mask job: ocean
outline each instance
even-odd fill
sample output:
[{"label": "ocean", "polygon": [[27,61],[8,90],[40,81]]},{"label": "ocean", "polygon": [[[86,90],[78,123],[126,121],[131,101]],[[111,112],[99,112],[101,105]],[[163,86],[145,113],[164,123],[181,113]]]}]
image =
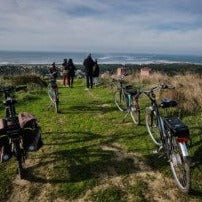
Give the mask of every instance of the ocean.
[{"label": "ocean", "polygon": [[[98,63],[103,64],[149,64],[172,63],[179,63],[202,64],[202,56],[184,55],[174,55],[152,54],[143,54],[123,53],[92,53],[93,58],[98,60]],[[50,64],[54,62],[58,63],[62,63],[64,58],[72,58],[75,64],[82,64],[84,58],[88,55],[87,53],[59,52],[31,52],[25,51],[27,52],[17,51],[0,51],[0,65],[7,64]]]}]

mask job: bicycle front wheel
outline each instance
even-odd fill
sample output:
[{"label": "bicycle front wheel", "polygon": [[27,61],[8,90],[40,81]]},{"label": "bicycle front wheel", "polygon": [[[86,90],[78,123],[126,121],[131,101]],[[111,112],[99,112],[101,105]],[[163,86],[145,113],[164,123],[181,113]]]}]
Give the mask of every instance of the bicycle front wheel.
[{"label": "bicycle front wheel", "polygon": [[175,137],[173,137],[172,140],[172,145],[173,147],[171,152],[170,161],[171,170],[176,181],[178,186],[183,192],[188,193],[190,189],[191,184],[190,177],[190,160],[189,156],[183,156],[183,150],[187,150],[186,144],[184,143],[179,143],[177,142]]},{"label": "bicycle front wheel", "polygon": [[147,130],[152,140],[156,145],[160,146],[161,144],[160,131],[158,127],[158,120],[156,114],[155,115],[154,111],[149,108],[147,108],[146,111],[145,119],[146,125]]},{"label": "bicycle front wheel", "polygon": [[134,124],[139,125],[140,123],[140,109],[137,103],[133,103],[130,108],[130,114],[134,123]]},{"label": "bicycle front wheel", "polygon": [[54,103],[55,107],[55,112],[58,113],[59,109],[58,111],[59,101],[57,99]]},{"label": "bicycle front wheel", "polygon": [[116,91],[114,97],[115,103],[119,110],[121,111],[125,111],[127,109],[126,104],[126,102],[124,94],[121,90],[117,90],[119,91]]}]

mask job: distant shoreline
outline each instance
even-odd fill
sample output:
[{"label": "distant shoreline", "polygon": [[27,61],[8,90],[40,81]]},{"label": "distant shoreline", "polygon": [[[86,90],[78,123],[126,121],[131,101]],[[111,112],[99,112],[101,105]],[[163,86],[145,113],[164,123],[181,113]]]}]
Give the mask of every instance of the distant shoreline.
[{"label": "distant shoreline", "polygon": [[[175,55],[153,54],[147,54],[125,53],[92,53],[93,59],[97,59],[98,63],[104,65],[134,65],[165,64],[179,64],[177,63],[184,64],[202,64],[202,56],[186,55]],[[66,53],[42,52],[4,52],[0,51],[0,65],[46,65],[51,64],[54,62],[59,65],[62,63],[65,58],[69,59],[69,58],[73,59],[73,62],[78,65],[82,65],[84,58],[87,58],[87,53],[76,53],[72,52]]]},{"label": "distant shoreline", "polygon": [[[152,65],[198,65],[202,66],[202,63],[198,63],[184,62],[170,62],[166,63],[166,62],[164,63],[157,62],[153,63],[123,63],[125,64],[121,63],[98,63],[101,65],[113,65],[126,66],[139,65],[137,66]],[[53,63],[4,63],[6,64],[2,63],[2,65],[0,62],[0,66],[49,66]],[[83,64],[81,63],[75,63],[73,64],[81,66]],[[62,63],[56,63],[56,65],[62,65]]]}]

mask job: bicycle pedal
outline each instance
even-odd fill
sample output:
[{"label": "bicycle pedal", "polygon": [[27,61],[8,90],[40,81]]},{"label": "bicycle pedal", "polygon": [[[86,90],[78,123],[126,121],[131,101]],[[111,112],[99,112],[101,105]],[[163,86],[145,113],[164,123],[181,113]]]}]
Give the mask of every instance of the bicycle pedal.
[{"label": "bicycle pedal", "polygon": [[164,153],[160,155],[159,154],[158,159],[162,158],[166,158],[166,157]]},{"label": "bicycle pedal", "polygon": [[153,155],[154,154],[157,154],[158,152],[158,150],[152,150]]},{"label": "bicycle pedal", "polygon": [[162,144],[160,147],[159,145],[158,152],[162,151],[163,147]]}]

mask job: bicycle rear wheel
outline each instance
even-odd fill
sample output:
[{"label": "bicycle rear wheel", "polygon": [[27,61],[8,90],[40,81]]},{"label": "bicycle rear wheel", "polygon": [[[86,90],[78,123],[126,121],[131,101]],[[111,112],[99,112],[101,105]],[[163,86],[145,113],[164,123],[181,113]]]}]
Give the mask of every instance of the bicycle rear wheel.
[{"label": "bicycle rear wheel", "polygon": [[22,165],[23,161],[23,155],[21,151],[20,145],[19,143],[15,143],[15,148],[14,148],[17,161],[17,168],[18,174],[21,180],[22,179],[24,178],[24,170]]},{"label": "bicycle rear wheel", "polygon": [[130,108],[130,114],[134,123],[134,124],[139,125],[140,123],[140,109],[137,103],[132,103],[131,107]]},{"label": "bicycle rear wheel", "polygon": [[[171,170],[176,181],[178,186],[183,192],[188,193],[190,189],[191,184],[190,175],[190,160],[189,156],[183,156],[183,148],[182,147],[186,147],[186,145],[184,142],[182,146],[181,148],[180,144],[182,144],[177,142],[175,137],[173,137],[172,140],[172,145],[173,147],[170,158],[170,162]],[[186,151],[187,149],[188,148],[184,148]]]},{"label": "bicycle rear wheel", "polygon": [[125,111],[127,109],[126,104],[125,96],[123,92],[121,91],[123,90],[118,90],[117,92],[116,90],[114,97],[115,103],[119,110],[121,111]]},{"label": "bicycle rear wheel", "polygon": [[158,120],[156,114],[155,115],[154,111],[149,108],[147,108],[146,111],[145,119],[146,125],[147,130],[152,140],[156,145],[160,146],[161,144],[160,131],[158,127]]}]

